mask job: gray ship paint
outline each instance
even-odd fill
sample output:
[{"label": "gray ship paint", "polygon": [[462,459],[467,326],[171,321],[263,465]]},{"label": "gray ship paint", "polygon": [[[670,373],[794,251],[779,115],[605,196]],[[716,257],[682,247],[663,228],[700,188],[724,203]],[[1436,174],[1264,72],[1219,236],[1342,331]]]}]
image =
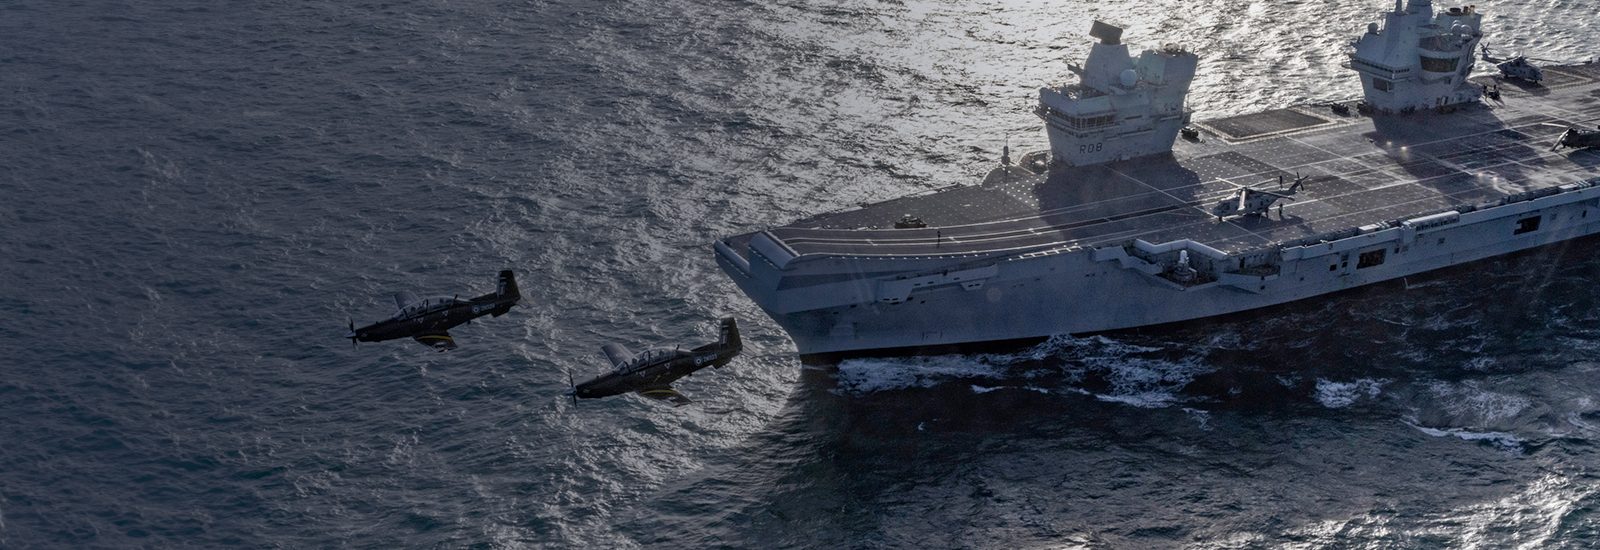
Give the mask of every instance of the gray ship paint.
[{"label": "gray ship paint", "polygon": [[[1446,52],[1470,61],[1478,36],[1479,12],[1459,8],[1435,16],[1428,2],[1414,2],[1389,14],[1382,30],[1373,25],[1352,54],[1352,68],[1363,77],[1365,96],[1356,115],[1343,105],[1305,105],[1196,123],[1204,136],[1150,156],[1125,140],[1111,156],[1097,150],[1070,159],[1079,149],[1050,122],[1054,162],[1001,165],[979,186],[959,186],[813,218],[715,243],[717,262],[738,285],[790,334],[803,356],[933,347],[1100,332],[1192,320],[1276,305],[1593,234],[1600,230],[1600,156],[1592,151],[1553,151],[1551,145],[1567,129],[1600,121],[1600,64],[1548,67],[1544,86],[1508,88],[1495,99],[1480,102],[1477,90],[1496,82],[1488,76],[1469,81],[1470,62],[1444,76],[1423,74]],[[1115,35],[1098,25],[1089,69],[1072,68],[1081,78],[1076,97],[1120,106],[1105,132],[1145,133],[1156,108],[1138,88],[1150,71],[1128,69],[1129,58]],[[1212,208],[1289,179],[1304,183],[1297,195],[1242,216],[1218,217]],[[1369,63],[1376,58],[1393,73],[1420,74],[1372,86]],[[1041,117],[1074,110],[1046,89],[1041,95]],[[896,229],[891,224],[905,216],[919,217],[927,227]],[[1417,109],[1444,86],[1459,93]],[[1114,46],[1118,64],[1095,59]],[[1167,55],[1184,59],[1181,49],[1166,47]],[[1159,137],[1171,145],[1177,127]]]}]

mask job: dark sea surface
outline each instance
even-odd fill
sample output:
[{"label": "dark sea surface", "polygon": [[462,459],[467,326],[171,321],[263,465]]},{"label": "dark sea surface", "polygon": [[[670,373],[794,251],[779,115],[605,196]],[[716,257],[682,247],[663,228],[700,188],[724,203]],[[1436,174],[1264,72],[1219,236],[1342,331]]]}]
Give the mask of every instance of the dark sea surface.
[{"label": "dark sea surface", "polygon": [[[982,1],[829,2],[420,0],[380,2],[12,0],[0,4],[0,419],[0,548],[393,547],[1592,548],[1600,543],[1600,241],[1584,241],[1249,316],[1157,333],[1057,339],[1013,353],[848,361],[834,368],[802,369],[789,339],[715,268],[710,242],[805,216],[980,178],[1007,141],[1020,151],[1045,147],[1040,121],[1030,113],[1038,85],[1066,78],[1065,62],[1081,60],[1093,18],[1123,22],[1134,45],[1181,42],[1203,56],[1190,104],[1205,118],[1359,94],[1342,50],[1387,3]],[[713,319],[729,313],[744,322],[746,352],[731,365],[678,383],[697,404],[675,410],[629,396],[574,405],[563,397],[568,371],[581,378],[605,369],[598,346],[617,341],[635,349],[713,339]],[[462,348],[442,355],[405,340],[351,347],[344,326],[389,316],[392,292],[477,295],[503,267],[517,269],[525,302],[510,314],[453,330]],[[1575,62],[1600,53],[1594,1],[1480,2],[1490,45]]]}]

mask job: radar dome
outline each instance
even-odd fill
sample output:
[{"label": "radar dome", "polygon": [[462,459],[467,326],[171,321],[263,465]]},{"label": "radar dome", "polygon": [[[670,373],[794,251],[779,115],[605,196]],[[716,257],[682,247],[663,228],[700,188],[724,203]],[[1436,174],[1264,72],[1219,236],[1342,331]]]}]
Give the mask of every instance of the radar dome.
[{"label": "radar dome", "polygon": [[1136,70],[1132,69],[1126,69],[1120,73],[1120,82],[1123,87],[1128,88],[1134,87],[1139,78]]}]

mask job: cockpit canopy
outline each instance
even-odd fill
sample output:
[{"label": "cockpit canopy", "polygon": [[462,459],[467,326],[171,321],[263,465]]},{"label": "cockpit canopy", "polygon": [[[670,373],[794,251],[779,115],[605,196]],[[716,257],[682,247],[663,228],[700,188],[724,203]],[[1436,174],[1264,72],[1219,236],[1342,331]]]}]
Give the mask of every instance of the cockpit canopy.
[{"label": "cockpit canopy", "polygon": [[438,296],[415,300],[404,306],[396,316],[398,318],[403,318],[445,309],[454,304],[462,302],[458,298],[451,296]]},{"label": "cockpit canopy", "polygon": [[679,355],[679,350],[672,348],[651,348],[643,351],[635,355],[627,361],[620,363],[616,366],[616,370],[620,372],[628,372],[647,365],[670,359]]}]

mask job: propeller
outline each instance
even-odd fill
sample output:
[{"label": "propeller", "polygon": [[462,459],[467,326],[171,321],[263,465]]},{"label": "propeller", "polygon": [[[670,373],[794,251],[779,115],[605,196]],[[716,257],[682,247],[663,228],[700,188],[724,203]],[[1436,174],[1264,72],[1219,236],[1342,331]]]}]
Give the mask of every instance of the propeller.
[{"label": "propeller", "polygon": [[357,347],[357,336],[355,332],[355,328],[353,323],[353,319],[348,319],[348,324],[349,332],[347,336],[352,342],[352,347]]},{"label": "propeller", "polygon": [[574,406],[576,406],[578,402],[577,400],[575,382],[569,369],[566,373],[569,380],[569,392],[566,394],[571,397]]}]

